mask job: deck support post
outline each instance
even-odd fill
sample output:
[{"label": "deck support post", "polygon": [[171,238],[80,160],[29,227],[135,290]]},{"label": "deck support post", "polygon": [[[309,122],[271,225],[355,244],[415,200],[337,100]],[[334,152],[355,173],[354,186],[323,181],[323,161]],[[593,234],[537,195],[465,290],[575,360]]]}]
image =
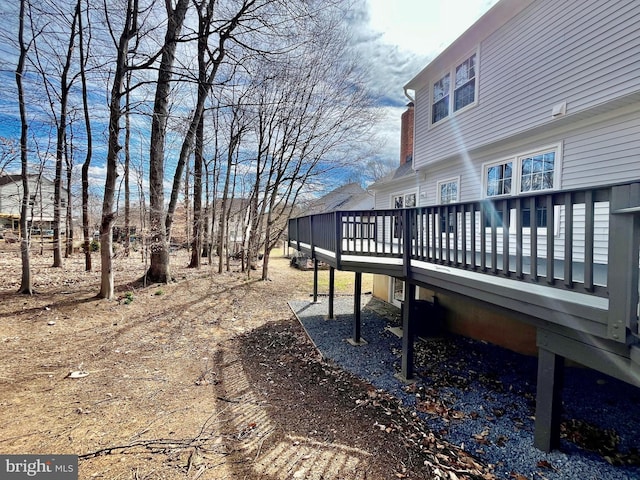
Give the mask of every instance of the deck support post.
[{"label": "deck support post", "polygon": [[560,422],[561,396],[564,374],[564,359],[565,358],[539,346],[538,353],[538,367],[535,424],[534,446],[540,450],[548,452],[559,447],[560,439]]},{"label": "deck support post", "polygon": [[416,285],[405,280],[404,298],[402,314],[403,333],[402,344],[401,380],[408,381],[413,380],[414,374],[414,344],[415,320],[412,315],[413,310],[414,312]]},{"label": "deck support post", "polygon": [[360,345],[366,343],[361,337],[361,302],[362,280],[362,272],[355,272],[354,305],[354,315],[352,329],[352,337],[348,341],[353,345]]},{"label": "deck support post", "polygon": [[313,258],[314,277],[313,286],[313,303],[317,303],[318,301],[318,262],[317,258]]},{"label": "deck support post", "polygon": [[335,268],[332,266],[330,266],[329,271],[329,284],[328,307],[328,319],[334,319],[334,311],[335,277]]}]

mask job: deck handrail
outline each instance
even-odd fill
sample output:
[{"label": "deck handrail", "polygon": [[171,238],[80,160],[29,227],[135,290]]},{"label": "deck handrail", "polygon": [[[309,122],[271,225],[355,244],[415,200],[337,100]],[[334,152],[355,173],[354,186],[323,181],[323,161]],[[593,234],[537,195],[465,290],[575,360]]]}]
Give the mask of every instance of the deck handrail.
[{"label": "deck handrail", "polygon": [[402,260],[402,276],[411,279],[411,262],[422,262],[561,289],[609,299],[609,337],[623,342],[622,328],[627,327],[638,334],[638,278],[640,231],[640,179],[627,183],[570,190],[537,192],[525,195],[493,197],[482,200],[398,209],[339,211],[291,219],[289,223],[290,245],[299,250],[306,245],[313,257],[316,247],[334,253],[338,270],[355,257],[391,258]]}]

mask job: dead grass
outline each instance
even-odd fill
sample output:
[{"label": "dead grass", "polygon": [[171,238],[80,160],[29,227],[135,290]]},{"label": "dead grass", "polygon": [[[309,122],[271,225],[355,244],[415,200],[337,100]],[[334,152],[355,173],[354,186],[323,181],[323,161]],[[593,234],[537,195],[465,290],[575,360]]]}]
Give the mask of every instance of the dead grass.
[{"label": "dead grass", "polygon": [[[293,478],[318,479],[427,478],[424,465],[392,435],[380,434],[374,427],[376,414],[386,421],[387,413],[357,409],[354,398],[367,398],[367,385],[342,376],[321,362],[291,316],[287,300],[309,299],[312,273],[289,268],[288,260],[276,254],[271,260],[271,281],[263,282],[236,271],[217,274],[206,264],[201,270],[185,269],[188,261],[184,251],[171,258],[176,283],[138,288],[134,283],[145,270],[145,264],[137,254],[116,260],[117,301],[96,300],[100,273],[85,272],[81,254],[65,260],[63,269],[50,268],[51,257],[32,256],[35,296],[16,295],[20,277],[20,261],[16,245],[0,244],[0,386],[0,450],[6,454],[48,453],[80,455],[80,478],[129,479],[276,479]],[[299,347],[273,348],[280,331],[294,336]],[[253,351],[242,347],[255,340],[262,357],[257,363]],[[353,289],[346,276],[338,282],[340,294]],[[279,364],[290,366],[274,380],[270,373]],[[68,378],[74,370],[89,374],[81,378]],[[278,389],[272,392],[265,387],[277,381]],[[273,410],[272,405],[285,404],[287,408]]]}]

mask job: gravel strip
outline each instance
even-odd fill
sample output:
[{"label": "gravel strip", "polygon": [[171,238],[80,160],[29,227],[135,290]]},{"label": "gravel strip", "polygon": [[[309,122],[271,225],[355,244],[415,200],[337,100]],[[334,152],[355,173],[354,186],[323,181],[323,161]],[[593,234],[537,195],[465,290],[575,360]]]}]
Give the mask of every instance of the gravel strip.
[{"label": "gravel strip", "polygon": [[353,313],[353,297],[338,297],[334,303],[335,320],[327,320],[328,304],[326,299],[319,303],[291,301],[290,306],[325,359],[334,363],[401,399],[406,406],[415,409],[433,431],[441,433],[444,439],[463,448],[483,461],[494,466],[497,478],[514,479],[592,479],[605,480],[640,479],[640,457],[637,450],[640,440],[640,389],[590,369],[567,367],[563,392],[563,437],[560,450],[546,454],[533,447],[533,441],[537,363],[535,358],[521,355],[499,347],[461,337],[451,336],[420,341],[416,345],[417,384],[406,386],[394,376],[400,369],[401,340],[387,329],[398,325],[398,315],[384,316],[379,313],[381,302],[367,295],[363,297],[361,332],[366,344],[353,347],[345,340],[351,336]]}]

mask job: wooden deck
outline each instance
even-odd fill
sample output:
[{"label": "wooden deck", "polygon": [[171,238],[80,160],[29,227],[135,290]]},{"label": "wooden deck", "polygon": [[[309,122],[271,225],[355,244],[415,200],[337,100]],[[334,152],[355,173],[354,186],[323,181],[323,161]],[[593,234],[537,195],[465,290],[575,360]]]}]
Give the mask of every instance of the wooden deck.
[{"label": "wooden deck", "polygon": [[[535,445],[544,450],[554,449],[558,441],[558,408],[561,389],[562,361],[567,358],[640,387],[640,356],[638,324],[640,217],[640,180],[625,184],[482,201],[397,210],[341,211],[291,219],[289,223],[289,246],[329,264],[332,269],[388,275],[406,281],[403,351],[403,376],[412,378],[412,332],[418,319],[409,318],[416,286],[486,305],[519,320],[536,326],[539,355],[539,370]],[[356,310],[353,341],[359,341],[359,314]]]}]

